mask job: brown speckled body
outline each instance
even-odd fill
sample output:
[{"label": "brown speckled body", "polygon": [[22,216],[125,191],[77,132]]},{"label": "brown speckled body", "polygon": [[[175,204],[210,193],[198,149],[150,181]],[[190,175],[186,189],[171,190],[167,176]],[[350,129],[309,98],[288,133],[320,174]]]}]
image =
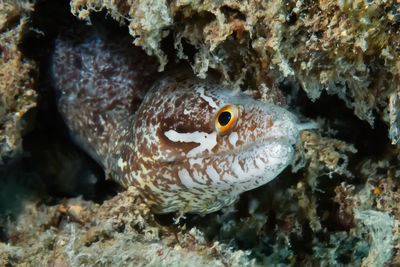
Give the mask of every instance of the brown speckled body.
[{"label": "brown speckled body", "polygon": [[[124,186],[133,185],[140,189],[142,195],[155,212],[163,213],[175,211],[205,213],[213,212],[233,202],[240,193],[262,185],[273,179],[289,164],[293,154],[293,146],[301,129],[308,128],[297,124],[295,117],[285,109],[258,101],[246,96],[221,87],[212,80],[202,80],[193,76],[189,71],[175,70],[162,75],[156,72],[157,65],[138,49],[125,47],[101,34],[91,34],[78,43],[58,38],[53,58],[52,70],[55,87],[59,93],[58,106],[76,142],[103,166],[107,174]],[[238,121],[228,133],[220,134],[216,128],[216,113],[226,105],[234,105],[239,112]]]},{"label": "brown speckled body", "polygon": [[[65,37],[56,40],[52,63],[52,71],[54,83],[58,94],[58,109],[72,132],[72,136],[78,144],[84,148],[89,154],[105,167],[104,157],[109,154],[110,140],[117,140],[121,133],[127,131],[125,121],[134,114],[139,107],[148,89],[151,77],[157,68],[157,63],[137,48],[118,45],[115,41],[109,41],[114,37],[96,32],[91,32],[81,40],[73,41]],[[124,42],[130,42],[125,37]]]}]

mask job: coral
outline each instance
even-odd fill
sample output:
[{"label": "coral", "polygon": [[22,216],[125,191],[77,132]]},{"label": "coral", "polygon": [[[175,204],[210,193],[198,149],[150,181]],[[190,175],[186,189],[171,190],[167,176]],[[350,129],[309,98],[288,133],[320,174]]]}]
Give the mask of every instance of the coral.
[{"label": "coral", "polygon": [[296,171],[305,165],[305,160],[310,163],[309,169],[320,173],[327,169],[333,173],[351,175],[347,170],[348,161],[348,157],[346,154],[357,152],[356,148],[352,145],[336,139],[323,137],[311,131],[303,131],[299,141],[297,144],[296,149],[298,153],[297,156],[298,158],[293,161],[293,170]]},{"label": "coral", "polygon": [[[371,185],[369,188],[370,195],[369,200],[370,204],[369,207],[375,207],[382,214],[381,218],[391,217],[385,221],[387,224],[391,223],[391,229],[392,235],[389,235],[385,238],[371,236],[375,240],[379,240],[375,246],[382,243],[382,240],[386,240],[386,244],[382,244],[388,247],[386,253],[393,252],[392,264],[396,264],[400,262],[400,256],[397,249],[400,247],[399,240],[400,211],[398,205],[400,198],[400,194],[398,190],[399,186],[399,176],[400,174],[397,167],[398,165],[398,156],[389,154],[387,159],[376,161],[369,160],[363,164],[363,169],[365,173],[369,178],[368,180]],[[378,223],[378,217],[374,225],[371,226],[377,228],[370,230],[378,233],[371,233],[372,235],[377,234],[384,235],[378,231],[380,231],[379,225],[386,225],[382,222]],[[374,256],[370,256],[368,261],[372,260]],[[364,199],[358,202],[367,203]],[[385,227],[389,228],[389,224]],[[388,240],[391,236],[392,240]],[[375,248],[376,250],[380,248]]]},{"label": "coral", "polygon": [[150,55],[155,55],[159,58],[160,64],[159,70],[162,71],[167,62],[166,56],[160,48],[160,43],[163,38],[167,36],[169,32],[168,28],[170,28],[172,24],[172,18],[169,16],[167,4],[163,1],[152,0],[136,1],[105,1],[97,0],[79,1],[71,1],[71,11],[81,19],[85,19],[89,20],[90,11],[99,11],[103,9],[109,10],[111,17],[122,23],[130,22],[128,26],[131,35],[135,38],[134,44],[143,47],[146,52]]},{"label": "coral", "polygon": [[394,237],[392,234],[394,224],[394,220],[390,214],[373,210],[368,210],[364,211],[357,211],[355,214],[355,218],[361,220],[361,223],[365,225],[372,239],[372,246],[370,251],[368,257],[364,258],[362,264],[364,266],[382,266],[389,261],[392,257],[394,245]]},{"label": "coral", "polygon": [[100,205],[80,199],[72,199],[55,206],[38,205],[34,203],[29,204],[21,214],[16,225],[8,225],[10,233],[9,244],[0,243],[0,265],[21,265],[29,263],[31,265],[49,265],[76,266],[111,265],[126,266],[169,265],[179,263],[184,267],[195,261],[200,266],[223,266],[227,264],[235,266],[253,266],[255,261],[248,258],[248,252],[238,250],[232,251],[225,245],[216,243],[208,243],[203,237],[201,232],[193,228],[188,231],[175,232],[173,228],[160,226],[155,220],[149,209],[140,199],[138,191],[131,187],[126,191]]},{"label": "coral", "polygon": [[33,89],[33,84],[34,80],[30,72],[35,69],[35,64],[31,61],[24,58],[19,50],[18,45],[22,37],[27,24],[28,16],[32,9],[32,4],[28,1],[19,0],[17,1],[10,0],[0,2],[0,165],[5,160],[19,154],[22,150],[22,136],[29,128],[23,116],[36,105],[37,94]]},{"label": "coral", "polygon": [[[49,264],[60,265],[173,264],[181,260],[182,264],[249,265],[256,264],[317,265],[396,265],[400,263],[399,158],[400,123],[399,62],[399,4],[395,1],[328,1],[275,0],[267,1],[246,0],[202,1],[176,0],[172,1],[140,0],[70,0],[70,8],[74,15],[88,22],[97,23],[92,15],[101,11],[125,27],[135,39],[134,44],[143,48],[147,53],[158,57],[160,71],[168,68],[167,62],[185,61],[199,77],[206,78],[209,70],[220,75],[220,82],[267,102],[284,105],[299,113],[311,107],[304,115],[317,120],[321,126],[318,131],[304,131],[296,146],[296,155],[291,167],[272,183],[243,195],[238,203],[220,212],[202,217],[190,216],[181,219],[186,225],[170,223],[162,227],[136,197],[135,190],[124,192],[100,205],[80,198],[69,198],[62,204],[28,203],[16,219],[10,218],[0,225],[0,264]],[[24,32],[31,5],[21,1],[1,1],[0,20],[1,74],[0,109],[0,156],[13,156],[20,150],[22,129],[26,129],[22,115],[35,105],[36,94],[32,89],[35,65],[21,54],[18,45]],[[42,1],[45,6],[53,1]]]}]

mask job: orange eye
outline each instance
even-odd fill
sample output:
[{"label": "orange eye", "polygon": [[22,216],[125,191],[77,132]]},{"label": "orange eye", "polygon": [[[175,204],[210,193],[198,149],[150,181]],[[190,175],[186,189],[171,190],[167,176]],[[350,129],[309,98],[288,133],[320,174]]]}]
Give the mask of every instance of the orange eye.
[{"label": "orange eye", "polygon": [[233,105],[227,105],[220,109],[216,115],[215,124],[216,129],[219,134],[226,134],[236,126],[239,116],[239,109],[237,106]]}]

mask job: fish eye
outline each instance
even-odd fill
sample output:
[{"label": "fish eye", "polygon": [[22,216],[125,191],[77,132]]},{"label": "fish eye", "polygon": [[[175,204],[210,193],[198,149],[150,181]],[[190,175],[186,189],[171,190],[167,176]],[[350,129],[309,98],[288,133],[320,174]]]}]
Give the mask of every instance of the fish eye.
[{"label": "fish eye", "polygon": [[227,105],[220,109],[216,115],[215,124],[216,129],[219,134],[225,134],[229,132],[230,132],[230,130],[234,129],[237,123],[239,116],[239,109],[237,106],[233,105]]}]

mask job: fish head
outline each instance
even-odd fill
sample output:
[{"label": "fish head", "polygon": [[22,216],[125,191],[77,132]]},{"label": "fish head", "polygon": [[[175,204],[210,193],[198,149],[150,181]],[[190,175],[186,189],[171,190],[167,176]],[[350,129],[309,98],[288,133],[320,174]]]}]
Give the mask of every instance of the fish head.
[{"label": "fish head", "polygon": [[141,156],[146,170],[153,169],[148,174],[154,186],[153,190],[159,190],[189,201],[185,210],[199,212],[210,212],[216,210],[229,203],[240,193],[262,185],[273,179],[289,165],[294,153],[294,145],[302,128],[295,115],[281,107],[255,100],[243,93],[221,87],[215,83],[198,79],[175,78],[163,79],[154,85],[144,100],[137,114],[135,129],[138,134],[135,139],[138,152]]}]

